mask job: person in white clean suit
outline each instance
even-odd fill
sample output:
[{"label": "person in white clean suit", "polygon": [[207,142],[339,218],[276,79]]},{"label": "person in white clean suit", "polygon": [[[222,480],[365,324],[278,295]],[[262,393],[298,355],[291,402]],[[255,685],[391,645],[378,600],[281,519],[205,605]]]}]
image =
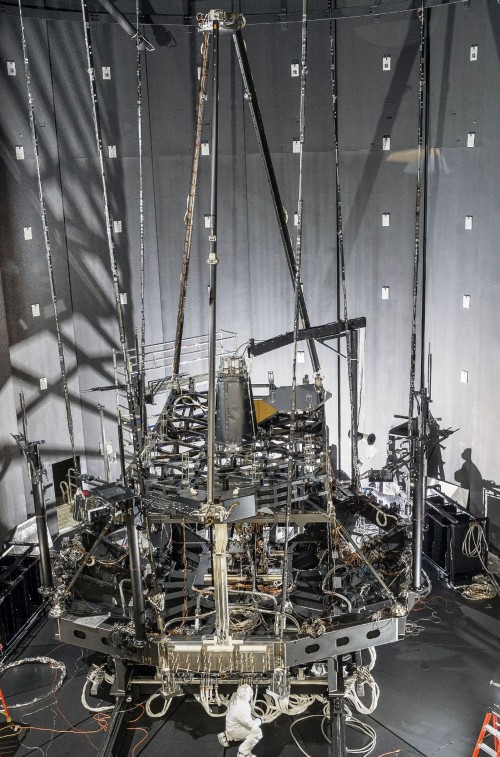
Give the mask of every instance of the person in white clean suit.
[{"label": "person in white clean suit", "polygon": [[252,716],[251,707],[250,703],[253,697],[253,691],[251,686],[245,684],[238,687],[237,691],[231,698],[226,715],[226,730],[218,735],[218,739],[220,744],[225,747],[229,746],[231,741],[242,741],[238,750],[238,757],[256,757],[252,753],[253,747],[262,739],[261,720]]}]

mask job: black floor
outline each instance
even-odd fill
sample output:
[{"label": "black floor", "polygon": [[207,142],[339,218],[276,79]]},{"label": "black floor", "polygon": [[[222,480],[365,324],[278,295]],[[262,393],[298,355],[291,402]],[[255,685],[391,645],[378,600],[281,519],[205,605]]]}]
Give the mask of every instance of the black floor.
[{"label": "black floor", "polygon": [[[377,662],[373,672],[381,690],[378,707],[373,716],[359,716],[377,729],[377,744],[372,757],[395,754],[404,757],[414,755],[428,757],[471,757],[485,714],[500,698],[500,690],[490,685],[491,680],[500,681],[500,600],[473,602],[435,581],[433,594],[415,607],[410,616],[417,634],[393,645],[379,648]],[[89,665],[100,660],[77,648],[60,644],[54,639],[51,621],[47,621],[28,641],[17,657],[48,655],[66,664],[67,678],[60,690],[27,708],[12,709],[13,720],[30,725],[30,730],[22,731],[22,742],[16,754],[55,757],[95,755],[104,740],[107,715],[91,717],[79,700]],[[215,736],[223,727],[223,719],[210,718],[197,703],[181,698],[176,699],[164,719],[152,721],[144,715],[140,702],[151,693],[149,689],[128,705],[126,734],[130,743],[122,748],[120,755],[138,757],[195,757],[207,755],[221,757],[223,751]],[[26,701],[50,690],[59,673],[46,666],[23,665],[2,674],[0,684],[8,705]],[[291,718],[283,717],[263,727],[264,739],[254,750],[259,757],[300,757],[301,753],[290,735]],[[312,757],[326,757],[328,750],[320,729],[321,718],[315,717],[297,724],[293,731],[305,752]],[[358,736],[348,733],[348,746],[355,748],[361,745]],[[228,756],[235,757],[236,750],[230,750]]]}]

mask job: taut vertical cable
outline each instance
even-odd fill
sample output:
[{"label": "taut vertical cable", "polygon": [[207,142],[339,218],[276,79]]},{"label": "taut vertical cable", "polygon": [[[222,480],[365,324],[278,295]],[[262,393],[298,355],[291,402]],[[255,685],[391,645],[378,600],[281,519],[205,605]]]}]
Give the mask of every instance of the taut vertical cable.
[{"label": "taut vertical cable", "polygon": [[[330,44],[333,136],[335,160],[335,177],[336,187],[335,191],[337,238],[337,316],[340,321],[340,283],[342,288],[343,310],[346,329],[348,380],[350,403],[351,472],[352,481],[355,486],[359,487],[358,430],[356,385],[354,373],[354,363],[358,364],[352,356],[354,345],[358,344],[348,327],[348,307],[346,281],[341,194],[338,135],[338,104],[336,22],[332,17],[332,11],[331,0],[329,0],[328,6],[330,14]],[[341,468],[340,452],[341,446],[341,432],[340,405],[339,401],[338,406],[338,468]],[[340,367],[338,363],[338,390],[340,396]]]},{"label": "taut vertical cable", "polygon": [[282,577],[281,615],[280,634],[282,638],[286,624],[286,610],[288,575],[288,562],[289,532],[293,490],[293,450],[295,439],[297,404],[296,388],[297,380],[297,369],[298,335],[300,327],[300,303],[299,294],[302,290],[301,281],[302,236],[303,222],[303,174],[305,131],[307,66],[307,34],[308,0],[303,0],[302,12],[301,78],[300,101],[299,170],[295,264],[294,301],[294,328],[291,403],[288,462],[284,553]]},{"label": "taut vertical cable", "polygon": [[70,440],[74,468],[77,469],[72,415],[64,351],[60,326],[52,257],[43,187],[41,178],[40,157],[37,128],[31,84],[31,76],[23,17],[21,0],[18,1],[19,12],[26,84],[28,99],[30,126],[36,167],[40,209],[49,279],[50,289],[55,321],[61,377],[66,411],[68,431]]},{"label": "taut vertical cable", "polygon": [[100,172],[105,220],[107,239],[116,315],[118,325],[120,345],[124,366],[127,402],[132,433],[135,460],[137,464],[137,471],[139,478],[139,484],[142,488],[142,480],[140,474],[140,451],[134,399],[132,387],[130,362],[128,356],[122,306],[120,296],[118,269],[112,232],[112,225],[109,205],[107,183],[105,171],[101,123],[97,94],[90,30],[90,22],[87,4],[86,0],[81,0],[82,16],[86,49],[89,80],[93,118]]},{"label": "taut vertical cable", "polygon": [[[136,44],[137,102],[138,144],[139,178],[139,232],[141,311],[140,346],[140,363],[138,367],[141,379],[140,384],[141,390],[140,405],[142,414],[144,410],[145,372],[145,255],[144,232],[144,206],[143,183],[143,152],[142,129],[142,77],[141,52],[144,47],[143,40],[139,32],[139,0],[136,0]],[[147,431],[145,427],[146,419],[142,418],[142,428],[143,432]]]}]

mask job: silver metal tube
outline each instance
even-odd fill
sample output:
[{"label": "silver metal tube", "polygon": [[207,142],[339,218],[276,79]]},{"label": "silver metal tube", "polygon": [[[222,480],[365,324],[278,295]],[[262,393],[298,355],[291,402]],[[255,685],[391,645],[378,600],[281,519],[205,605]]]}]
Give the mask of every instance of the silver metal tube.
[{"label": "silver metal tube", "polygon": [[227,550],[228,536],[226,523],[216,523],[213,528],[214,534],[213,572],[214,588],[214,600],[216,615],[216,637],[219,643],[226,644],[230,636],[229,611],[228,586],[227,579]]}]

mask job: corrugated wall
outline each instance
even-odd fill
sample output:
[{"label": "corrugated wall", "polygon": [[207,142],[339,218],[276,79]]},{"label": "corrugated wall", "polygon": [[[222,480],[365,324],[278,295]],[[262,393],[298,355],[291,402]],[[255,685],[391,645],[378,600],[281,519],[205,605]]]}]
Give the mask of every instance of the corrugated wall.
[{"label": "corrugated wall", "polygon": [[[483,490],[500,478],[496,438],[500,316],[496,304],[499,282],[499,176],[500,6],[493,0],[475,0],[430,10],[430,139],[427,238],[427,343],[432,354],[432,411],[444,427],[460,428],[443,450],[446,478],[472,487],[472,508],[482,511]],[[420,24],[415,13],[339,20],[338,51],[340,156],[349,316],[367,316],[360,429],[377,433],[377,455],[369,461],[361,444],[362,469],[384,464],[386,435],[396,413],[407,413],[414,239]],[[71,21],[26,19],[52,246],[70,381],[77,447],[93,472],[101,472],[97,402],[106,405],[107,435],[112,437],[113,393],[86,393],[87,388],[112,384],[111,350],[117,337],[81,19]],[[0,25],[1,266],[14,395],[22,384],[28,400],[30,435],[47,439],[46,463],[67,457],[69,450],[30,136],[18,18],[5,14]],[[238,332],[239,340],[262,339],[292,328],[292,288],[231,39],[221,37],[219,268],[218,325]],[[181,25],[144,28],[156,46],[143,67],[147,341],[154,342],[174,338],[184,232],[183,220],[192,158],[200,35]],[[115,145],[117,158],[106,158],[113,221],[122,221],[115,238],[122,290],[128,294],[127,332],[130,339],[140,323],[140,294],[135,46],[118,25],[91,24],[105,151]],[[303,264],[304,289],[313,325],[336,319],[336,244],[329,21],[317,19],[309,24]],[[291,64],[300,59],[300,23],[249,24],[243,33],[293,240],[298,181],[298,155],[292,152],[298,133],[300,79],[291,76]],[[209,210],[209,157],[201,160],[185,333],[191,335],[207,332],[208,233],[202,221]],[[272,368],[279,383],[290,383],[290,350],[254,360],[253,379],[263,381]],[[325,383],[334,394],[330,409],[331,441],[336,442],[336,357],[320,346]],[[348,402],[344,372],[343,467],[348,470]],[[210,136],[210,99],[204,117],[204,140]],[[15,145],[24,145],[25,161],[16,160]],[[17,76],[7,75],[7,60],[16,62]],[[40,391],[39,378],[47,376],[49,389]],[[470,47],[478,45],[477,60],[470,61]],[[102,66],[110,67],[111,79],[102,79]],[[33,240],[23,239],[26,226],[32,227]],[[32,304],[40,304],[40,317],[32,317]],[[465,216],[472,216],[472,230],[465,230]],[[251,6],[254,13],[266,9],[264,2]],[[390,70],[383,70],[383,58],[390,55]],[[384,213],[390,213],[389,227],[381,225]],[[383,150],[383,137],[390,137],[390,150]],[[469,132],[475,135],[474,147],[467,147]],[[463,308],[463,295],[470,295],[469,308]],[[389,287],[389,299],[382,299],[382,287]],[[461,382],[461,371],[468,371],[468,384]],[[303,373],[312,372],[307,356]]]}]

